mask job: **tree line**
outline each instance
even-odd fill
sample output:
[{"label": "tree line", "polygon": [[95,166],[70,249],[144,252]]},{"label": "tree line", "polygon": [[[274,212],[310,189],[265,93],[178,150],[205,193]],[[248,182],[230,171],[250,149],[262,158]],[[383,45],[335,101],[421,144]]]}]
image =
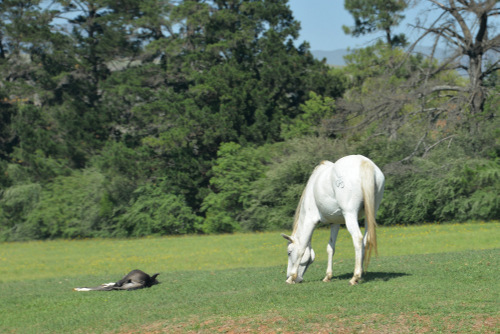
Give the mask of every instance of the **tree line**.
[{"label": "tree line", "polygon": [[[484,21],[500,12],[494,0],[474,3],[448,1],[448,7],[437,9],[456,18],[465,13],[463,24],[438,29],[439,25],[425,27],[424,33],[472,44],[460,38],[462,29],[472,36],[474,51],[464,66],[463,59],[443,61],[409,52],[404,36],[386,33],[399,22],[392,21],[384,26],[372,13],[380,13],[376,1],[361,2],[372,21],[374,29],[351,30],[369,32],[380,30],[388,37],[366,48],[352,51],[344,68],[334,68],[312,57],[308,44],[294,45],[301,28],[285,0],[141,1],[84,0],[28,1],[6,0],[0,4],[0,240],[133,236],[289,229],[303,186],[315,165],[322,160],[335,160],[347,154],[364,154],[376,162],[387,176],[386,191],[378,219],[380,224],[409,224],[438,221],[490,220],[500,218],[500,169],[498,59],[476,67],[476,56],[483,60],[488,50],[499,50],[500,39],[490,23],[478,24],[471,12]],[[387,13],[402,13],[411,2],[394,1],[400,5],[386,8]],[[465,77],[456,68],[472,68]]]}]

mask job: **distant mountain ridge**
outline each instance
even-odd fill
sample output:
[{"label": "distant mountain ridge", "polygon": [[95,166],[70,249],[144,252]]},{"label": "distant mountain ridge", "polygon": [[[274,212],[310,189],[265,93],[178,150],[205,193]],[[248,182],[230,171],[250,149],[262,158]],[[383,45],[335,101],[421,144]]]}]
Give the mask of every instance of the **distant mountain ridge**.
[{"label": "distant mountain ridge", "polygon": [[326,63],[330,65],[337,66],[344,66],[345,62],[343,58],[343,57],[351,52],[346,49],[338,49],[336,50],[330,51],[316,50],[312,50],[311,52],[316,59],[321,60],[326,59]]}]

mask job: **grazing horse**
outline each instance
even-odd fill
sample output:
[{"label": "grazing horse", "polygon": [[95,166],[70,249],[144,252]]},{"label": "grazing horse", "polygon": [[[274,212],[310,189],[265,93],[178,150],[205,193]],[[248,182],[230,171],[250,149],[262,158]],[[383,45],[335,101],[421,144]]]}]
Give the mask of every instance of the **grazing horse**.
[{"label": "grazing horse", "polygon": [[[331,233],[329,242],[327,246],[328,260],[326,275],[323,281],[328,283],[332,277],[332,264],[336,241],[340,225],[345,223],[352,237],[355,251],[355,262],[354,275],[350,282],[351,286],[357,284],[361,279],[363,262],[366,270],[372,250],[377,252],[376,229],[375,215],[382,199],[385,180],[383,173],[370,159],[360,155],[351,155],[342,158],[335,162],[323,161],[315,169],[309,179],[300,199],[295,215],[292,236],[281,234],[288,242],[288,254],[287,283],[291,284],[301,282],[308,267],[314,260],[315,254],[311,246],[312,233],[319,222],[331,224]],[[363,210],[365,217],[365,234],[363,238],[358,222],[358,219]]]},{"label": "grazing horse", "polygon": [[149,287],[160,283],[155,278],[160,274],[157,273],[150,277],[147,273],[137,269],[131,271],[120,280],[115,283],[106,283],[96,287],[90,287],[74,288],[75,291],[101,291],[124,290],[134,290]]}]

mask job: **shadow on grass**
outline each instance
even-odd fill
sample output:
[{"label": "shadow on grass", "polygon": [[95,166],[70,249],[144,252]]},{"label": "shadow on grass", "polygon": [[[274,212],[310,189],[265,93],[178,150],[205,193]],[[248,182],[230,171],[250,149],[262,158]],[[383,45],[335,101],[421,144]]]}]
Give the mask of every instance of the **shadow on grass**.
[{"label": "shadow on grass", "polygon": [[[379,281],[388,281],[397,278],[406,276],[410,276],[412,274],[407,273],[391,272],[368,272],[364,274],[363,273],[362,282]],[[353,274],[351,273],[341,275],[332,277],[333,280],[349,280],[352,278]]]}]

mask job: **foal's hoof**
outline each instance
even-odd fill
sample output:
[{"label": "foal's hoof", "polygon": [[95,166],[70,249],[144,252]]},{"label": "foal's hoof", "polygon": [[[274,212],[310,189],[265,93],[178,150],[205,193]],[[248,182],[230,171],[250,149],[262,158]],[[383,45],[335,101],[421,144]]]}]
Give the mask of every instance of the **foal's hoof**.
[{"label": "foal's hoof", "polygon": [[322,280],[322,281],[326,283],[331,282],[331,278],[327,276]]}]

